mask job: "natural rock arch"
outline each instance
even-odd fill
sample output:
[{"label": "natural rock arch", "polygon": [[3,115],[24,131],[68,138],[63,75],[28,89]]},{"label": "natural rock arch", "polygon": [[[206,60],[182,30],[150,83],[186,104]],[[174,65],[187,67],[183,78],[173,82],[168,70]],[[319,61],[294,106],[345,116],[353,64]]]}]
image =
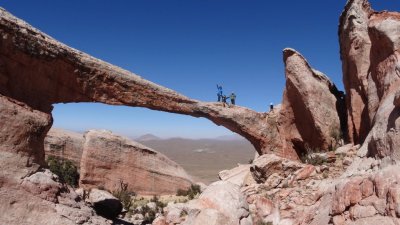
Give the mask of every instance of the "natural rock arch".
[{"label": "natural rock arch", "polygon": [[[308,143],[314,148],[327,148],[330,139],[328,130],[332,125],[339,126],[339,116],[336,107],[338,100],[337,90],[333,83],[323,74],[312,69],[304,58],[297,52],[288,48],[284,52],[284,59],[286,66],[286,77],[287,81],[282,110],[278,108],[271,113],[260,113],[240,106],[230,107],[225,107],[219,103],[203,102],[191,99],[176,92],[146,80],[137,75],[105,62],[62,44],[0,8],[0,94],[23,103],[32,108],[50,116],[53,103],[88,102],[99,102],[112,105],[122,105],[138,107],[144,107],[155,110],[207,118],[213,122],[241,135],[251,142],[259,154],[273,152],[287,158],[298,159],[299,149]],[[315,97],[327,96],[328,101],[322,108],[317,104],[311,103]],[[43,162],[44,153],[33,155],[36,162]],[[309,129],[301,130],[301,124],[311,124],[316,125]],[[41,131],[46,133],[51,125],[51,121]],[[321,117],[327,116],[331,121],[324,121]],[[299,101],[305,104],[295,104]],[[305,84],[302,79],[310,83]],[[305,85],[306,89],[301,88]]]}]

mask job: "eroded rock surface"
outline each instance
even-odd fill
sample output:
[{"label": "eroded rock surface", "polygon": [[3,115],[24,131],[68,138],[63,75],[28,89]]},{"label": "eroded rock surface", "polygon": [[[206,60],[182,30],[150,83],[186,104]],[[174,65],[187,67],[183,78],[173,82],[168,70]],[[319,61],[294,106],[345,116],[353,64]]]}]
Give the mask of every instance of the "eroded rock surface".
[{"label": "eroded rock surface", "polygon": [[251,224],[251,219],[249,216],[249,208],[244,196],[240,190],[240,186],[226,181],[217,181],[217,182],[210,184],[198,198],[190,201],[187,203],[179,203],[175,204],[171,203],[165,208],[165,216],[161,216],[152,223],[154,224],[171,224],[194,225],[206,224],[223,225],[244,225]]},{"label": "eroded rock surface", "polygon": [[69,160],[76,166],[79,168],[83,150],[84,139],[83,134],[73,132],[60,129],[52,128],[47,134],[44,142],[44,146],[46,157],[53,156]]},{"label": "eroded rock surface", "polygon": [[360,157],[365,155],[383,157],[389,156],[394,159],[398,160],[400,155],[396,146],[399,142],[398,127],[397,120],[400,114],[399,108],[396,105],[396,95],[399,90],[400,67],[399,66],[399,40],[400,33],[398,29],[400,22],[400,14],[396,12],[376,12],[372,10],[367,0],[355,0],[348,2],[340,20],[339,31],[341,51],[341,56],[343,64],[343,73],[347,96],[347,102],[349,118],[349,133],[355,143],[363,143],[360,153]]}]

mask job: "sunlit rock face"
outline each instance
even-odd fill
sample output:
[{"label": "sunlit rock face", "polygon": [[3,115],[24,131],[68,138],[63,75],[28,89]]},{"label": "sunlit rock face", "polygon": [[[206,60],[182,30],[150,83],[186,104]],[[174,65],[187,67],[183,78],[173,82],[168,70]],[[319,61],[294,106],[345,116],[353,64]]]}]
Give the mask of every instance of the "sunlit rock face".
[{"label": "sunlit rock face", "polygon": [[79,167],[80,165],[80,161],[82,156],[84,140],[83,134],[73,132],[60,129],[52,128],[47,134],[45,139],[44,146],[46,157],[51,156],[69,160],[76,166]]},{"label": "sunlit rock face", "polygon": [[399,91],[400,66],[399,58],[400,14],[396,12],[376,12],[372,10],[367,0],[355,0],[348,2],[340,20],[339,31],[341,54],[343,65],[343,78],[347,94],[349,134],[354,143],[363,143],[360,153],[361,156],[369,155],[382,157],[389,156],[396,160],[400,159],[397,145],[399,141],[398,132],[398,119],[400,112],[396,104],[398,99],[396,96]]},{"label": "sunlit rock face", "polygon": [[141,194],[153,195],[172,194],[176,194],[178,189],[187,190],[193,181],[183,168],[162,154],[156,151],[131,140],[114,134],[108,131],[94,130],[89,130],[85,135],[85,142],[83,148],[83,153],[80,165],[80,187],[88,189],[101,186],[107,190],[115,191],[119,189],[121,181],[128,185],[128,190]]}]

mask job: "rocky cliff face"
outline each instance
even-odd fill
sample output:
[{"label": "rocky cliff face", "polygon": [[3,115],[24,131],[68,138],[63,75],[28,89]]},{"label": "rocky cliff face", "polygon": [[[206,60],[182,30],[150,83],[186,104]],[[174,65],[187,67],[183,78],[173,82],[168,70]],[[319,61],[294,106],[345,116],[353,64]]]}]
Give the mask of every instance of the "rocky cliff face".
[{"label": "rocky cliff face", "polygon": [[129,185],[127,190],[142,194],[154,195],[171,194],[176,194],[178,189],[187,190],[192,183],[190,176],[185,172],[183,168],[162,154],[140,144],[125,138],[115,135],[108,131],[100,131],[92,130],[85,133],[85,140],[82,157],[80,164],[80,187],[87,188],[102,186],[108,190],[118,190],[121,181]]}]

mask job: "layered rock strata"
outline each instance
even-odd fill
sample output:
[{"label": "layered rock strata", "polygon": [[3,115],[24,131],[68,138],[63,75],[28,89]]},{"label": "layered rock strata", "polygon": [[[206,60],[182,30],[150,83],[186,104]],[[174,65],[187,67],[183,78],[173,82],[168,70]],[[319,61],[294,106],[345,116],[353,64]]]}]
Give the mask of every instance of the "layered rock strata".
[{"label": "layered rock strata", "polygon": [[102,187],[111,191],[119,190],[121,182],[128,184],[128,191],[132,191],[141,194],[155,195],[170,194],[176,194],[178,189],[186,190],[192,185],[192,179],[183,168],[162,154],[154,150],[126,138],[115,135],[108,131],[102,131],[92,130],[85,133],[85,140],[82,157],[80,164],[80,186],[87,189],[95,187]]},{"label": "layered rock strata", "polygon": [[60,129],[52,128],[47,134],[44,142],[44,146],[46,157],[51,156],[59,157],[60,158],[70,160],[75,166],[79,167],[82,155],[83,150],[84,138],[82,134],[77,133],[64,130]]}]

